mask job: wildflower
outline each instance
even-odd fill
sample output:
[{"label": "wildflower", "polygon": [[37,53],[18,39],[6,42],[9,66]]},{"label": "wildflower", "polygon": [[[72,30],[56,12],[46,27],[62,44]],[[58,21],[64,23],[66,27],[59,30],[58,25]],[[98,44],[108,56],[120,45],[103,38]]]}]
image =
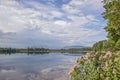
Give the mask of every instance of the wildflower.
[{"label": "wildflower", "polygon": [[98,72],[100,70],[100,66],[98,66],[97,69]]},{"label": "wildflower", "polygon": [[92,60],[95,61],[96,60],[93,56]]},{"label": "wildflower", "polygon": [[104,68],[107,69],[108,67],[108,62],[105,62],[105,64]]},{"label": "wildflower", "polygon": [[103,58],[102,54],[99,58],[99,60],[102,60]]},{"label": "wildflower", "polygon": [[113,54],[109,51],[102,57],[105,58],[113,56],[111,55]]},{"label": "wildflower", "polygon": [[110,58],[109,63],[112,63],[112,60]]},{"label": "wildflower", "polygon": [[86,57],[89,58],[90,57],[90,53],[86,53]]},{"label": "wildflower", "polygon": [[115,74],[117,73],[117,70],[115,69],[113,69],[112,73]]},{"label": "wildflower", "polygon": [[68,73],[70,76],[74,71],[76,67],[77,69],[77,65],[74,65],[70,70]]},{"label": "wildflower", "polygon": [[86,64],[88,64],[88,61],[83,62]]},{"label": "wildflower", "polygon": [[107,76],[105,80],[110,80],[109,76],[108,78]]},{"label": "wildflower", "polygon": [[95,55],[98,55],[98,52],[96,52]]},{"label": "wildflower", "polygon": [[82,57],[80,57],[76,59],[76,62],[80,62],[82,59]]}]

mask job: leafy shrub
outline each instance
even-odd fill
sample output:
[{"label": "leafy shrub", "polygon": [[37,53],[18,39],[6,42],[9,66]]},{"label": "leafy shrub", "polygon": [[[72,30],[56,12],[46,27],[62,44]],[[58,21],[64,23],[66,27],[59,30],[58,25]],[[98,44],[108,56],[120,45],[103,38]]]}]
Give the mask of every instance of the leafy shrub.
[{"label": "leafy shrub", "polygon": [[120,78],[120,52],[117,52],[116,54],[109,51],[103,54],[98,53],[92,54],[94,53],[88,53],[84,56],[81,57],[76,60],[77,64],[71,69],[69,73],[71,76],[71,80],[119,80]]}]

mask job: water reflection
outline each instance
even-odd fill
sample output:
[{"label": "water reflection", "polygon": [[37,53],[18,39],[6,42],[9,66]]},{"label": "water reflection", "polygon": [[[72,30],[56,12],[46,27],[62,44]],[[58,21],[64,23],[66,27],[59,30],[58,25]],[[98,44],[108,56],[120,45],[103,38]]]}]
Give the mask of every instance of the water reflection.
[{"label": "water reflection", "polygon": [[23,53],[13,53],[9,52],[11,53],[0,53],[0,55],[8,55],[17,54],[21,54],[34,55],[40,55],[49,54],[49,52],[43,52],[45,53],[41,52],[35,52]]},{"label": "water reflection", "polygon": [[0,54],[0,80],[69,80],[69,76],[67,75],[67,71],[68,72],[70,67],[75,63],[75,58],[79,57],[80,56],[84,54],[79,54],[77,53],[75,57],[73,54],[65,53],[36,53],[38,54],[34,53],[17,53],[11,54],[13,53],[8,53],[6,54]]}]

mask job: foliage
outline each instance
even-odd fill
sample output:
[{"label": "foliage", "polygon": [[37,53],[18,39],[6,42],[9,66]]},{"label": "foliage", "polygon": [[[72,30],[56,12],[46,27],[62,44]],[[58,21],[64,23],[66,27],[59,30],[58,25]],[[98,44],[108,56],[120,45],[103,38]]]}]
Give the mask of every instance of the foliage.
[{"label": "foliage", "polygon": [[94,44],[92,48],[94,49],[92,50],[96,52],[97,51],[101,52],[102,51],[106,51],[108,49],[108,45],[109,45],[107,40],[104,40],[100,41]]},{"label": "foliage", "polygon": [[111,40],[103,40],[98,42],[97,42],[93,45],[92,49],[94,52],[98,52],[96,51],[103,53],[101,52],[111,51],[120,50],[119,47],[120,49],[120,41],[117,42],[115,46],[115,42]]},{"label": "foliage", "polygon": [[119,45],[120,35],[120,0],[105,0],[103,1],[105,10],[104,14],[103,14],[105,19],[108,20],[108,24],[107,24],[106,28],[105,28],[108,33],[108,40],[114,42],[113,48],[116,50],[120,50],[119,48],[116,48],[114,47]]},{"label": "foliage", "polygon": [[105,12],[103,13],[104,17],[104,20],[105,18],[108,22],[106,27],[105,28],[108,33],[108,41],[105,40],[101,41],[98,42],[93,45],[93,50],[96,51],[107,51],[108,50],[113,51],[120,50],[120,0],[103,0],[104,8],[105,8]]},{"label": "foliage", "polygon": [[77,59],[77,65],[72,68],[69,74],[71,75],[71,79],[74,80],[119,80],[120,78],[120,55],[119,57],[120,53],[120,52],[117,52],[117,54],[113,53],[111,53],[110,51],[106,53],[101,55],[102,54],[97,53],[93,54],[94,53],[89,54],[91,53],[88,53],[84,56]]},{"label": "foliage", "polygon": [[119,39],[116,44],[115,47],[116,50],[120,50],[120,39]]}]

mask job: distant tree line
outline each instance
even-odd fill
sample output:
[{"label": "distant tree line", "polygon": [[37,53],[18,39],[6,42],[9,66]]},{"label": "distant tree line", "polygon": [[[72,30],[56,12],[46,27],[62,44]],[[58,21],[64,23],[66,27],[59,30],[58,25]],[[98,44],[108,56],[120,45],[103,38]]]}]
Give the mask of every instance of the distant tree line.
[{"label": "distant tree line", "polygon": [[49,52],[49,49],[43,48],[28,48],[24,49],[20,48],[19,49],[15,48],[0,48],[0,53],[39,53],[43,52],[41,53],[45,52]]},{"label": "distant tree line", "polygon": [[37,53],[43,53],[56,52],[67,53],[65,52],[70,53],[76,53],[83,52],[87,52],[92,50],[90,47],[86,48],[78,48],[77,50],[77,48],[63,49],[54,49],[40,48],[33,48],[27,47],[29,48],[0,48],[0,53],[31,53],[29,54],[34,53],[32,54]]},{"label": "distant tree line", "polygon": [[69,51],[74,51],[87,52],[92,50],[92,48],[91,47],[88,47],[84,48],[77,48],[79,49],[75,48],[71,48],[67,50]]},{"label": "distant tree line", "polygon": [[104,52],[109,51],[119,51],[120,49],[120,43],[114,43],[113,41],[109,40],[103,40],[98,42],[97,42],[93,45],[92,50],[96,52],[99,52],[106,51]]},{"label": "distant tree line", "polygon": [[109,42],[107,41],[109,40],[104,40],[97,42],[93,45],[92,49],[94,49],[92,50],[96,52],[99,51],[99,52],[104,51],[113,50],[113,47],[111,43]]},{"label": "distant tree line", "polygon": [[17,49],[13,48],[0,48],[0,53],[16,53],[17,51]]}]

